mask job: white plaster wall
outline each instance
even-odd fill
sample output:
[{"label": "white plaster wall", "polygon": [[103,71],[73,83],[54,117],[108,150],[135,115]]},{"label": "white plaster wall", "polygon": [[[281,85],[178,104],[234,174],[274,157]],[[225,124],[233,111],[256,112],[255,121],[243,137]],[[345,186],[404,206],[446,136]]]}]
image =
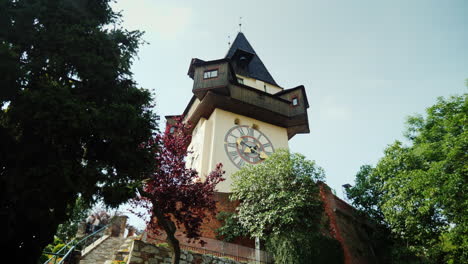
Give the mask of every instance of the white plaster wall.
[{"label": "white plaster wall", "polygon": [[211,171],[216,165],[216,164],[221,162],[226,173],[224,176],[226,180],[220,183],[217,189],[221,192],[230,192],[232,180],[231,180],[230,175],[238,170],[238,169],[231,161],[225,151],[224,142],[225,136],[229,129],[237,125],[233,122],[236,118],[240,120],[240,125],[246,125],[251,126],[255,123],[258,127],[258,130],[265,134],[271,141],[275,149],[282,148],[288,148],[288,140],[286,128],[280,127],[250,118],[245,116],[239,115],[219,109],[215,109],[213,113],[209,118],[212,122],[212,133],[210,147],[210,152],[203,152],[209,155],[209,157],[203,156],[203,159],[208,158],[207,172]]},{"label": "white plaster wall", "polygon": [[274,94],[283,90],[282,88],[265,82],[255,79],[240,75],[236,74],[237,77],[243,79],[243,84],[250,87],[263,91],[265,91],[265,87],[267,92],[271,94]]}]

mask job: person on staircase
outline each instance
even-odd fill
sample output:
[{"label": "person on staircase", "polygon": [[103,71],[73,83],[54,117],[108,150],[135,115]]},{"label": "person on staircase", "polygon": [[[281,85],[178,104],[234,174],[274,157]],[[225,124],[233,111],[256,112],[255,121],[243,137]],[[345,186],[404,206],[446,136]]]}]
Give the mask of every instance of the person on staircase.
[{"label": "person on staircase", "polygon": [[92,214],[88,216],[86,220],[86,224],[85,233],[87,234],[92,233],[93,229],[93,225],[94,219],[95,221],[94,214],[93,216]]},{"label": "person on staircase", "polygon": [[98,215],[97,213],[93,215],[94,219],[94,220],[92,224],[93,228],[92,227],[92,232],[95,232],[99,230],[101,221],[100,220],[99,213]]}]

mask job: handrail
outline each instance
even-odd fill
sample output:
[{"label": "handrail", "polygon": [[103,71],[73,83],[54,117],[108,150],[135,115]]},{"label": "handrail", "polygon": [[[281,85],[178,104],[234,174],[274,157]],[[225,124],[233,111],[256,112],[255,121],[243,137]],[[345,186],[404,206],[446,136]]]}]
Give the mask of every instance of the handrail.
[{"label": "handrail", "polygon": [[56,260],[57,256],[62,256],[61,251],[62,251],[75,241],[75,239],[74,239],[72,240],[65,245],[58,251],[54,253],[52,252],[45,252],[45,254],[48,254],[55,255],[53,256],[45,262],[43,263],[46,264],[50,263],[50,262],[54,257]]},{"label": "handrail", "polygon": [[92,237],[106,229],[109,225],[106,225],[101,228],[93,233],[85,237],[78,242],[71,248],[70,249],[63,257],[58,263],[58,264],[62,264],[65,260],[75,249],[75,248],[83,242],[87,240],[88,238]]},{"label": "handrail", "polygon": [[[54,253],[52,252],[44,252],[44,254],[52,255],[54,255],[45,262],[42,264],[50,264],[53,258],[54,260],[53,264],[54,263],[61,264],[77,247],[85,241],[92,237],[96,236],[96,235],[104,230],[108,227],[109,227],[109,224],[104,226],[98,230],[88,235],[76,243],[76,238],[69,242],[58,251]],[[57,258],[59,257],[63,258],[57,263]],[[67,249],[68,248],[70,249],[65,253],[61,252]]]}]

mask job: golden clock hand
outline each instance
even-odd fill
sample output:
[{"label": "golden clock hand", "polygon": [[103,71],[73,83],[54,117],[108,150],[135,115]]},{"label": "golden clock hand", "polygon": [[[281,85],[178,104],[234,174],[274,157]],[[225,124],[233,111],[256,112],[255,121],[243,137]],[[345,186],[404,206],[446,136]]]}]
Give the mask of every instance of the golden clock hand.
[{"label": "golden clock hand", "polygon": [[251,146],[244,142],[242,138],[238,138],[236,142],[237,142],[238,145],[243,145],[247,147],[248,148],[253,148]]},{"label": "golden clock hand", "polygon": [[236,141],[237,145],[242,145],[242,144],[246,146],[244,150],[244,153],[252,153],[252,151],[251,147],[244,142],[242,138],[238,138]]},{"label": "golden clock hand", "polygon": [[256,148],[255,147],[251,147],[250,146],[251,150],[254,150],[252,151],[256,153],[259,154]]},{"label": "golden clock hand", "polygon": [[263,151],[259,152],[255,147],[251,147],[250,149],[257,154],[259,154],[260,159],[264,159],[268,158],[268,155]]}]

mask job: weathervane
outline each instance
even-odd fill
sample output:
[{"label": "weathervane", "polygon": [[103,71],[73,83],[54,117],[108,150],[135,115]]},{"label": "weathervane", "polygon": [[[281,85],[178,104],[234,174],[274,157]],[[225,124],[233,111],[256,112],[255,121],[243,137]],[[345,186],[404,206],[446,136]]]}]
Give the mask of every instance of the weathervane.
[{"label": "weathervane", "polygon": [[242,17],[240,17],[239,20],[239,32],[243,32],[241,31],[242,23]]}]

